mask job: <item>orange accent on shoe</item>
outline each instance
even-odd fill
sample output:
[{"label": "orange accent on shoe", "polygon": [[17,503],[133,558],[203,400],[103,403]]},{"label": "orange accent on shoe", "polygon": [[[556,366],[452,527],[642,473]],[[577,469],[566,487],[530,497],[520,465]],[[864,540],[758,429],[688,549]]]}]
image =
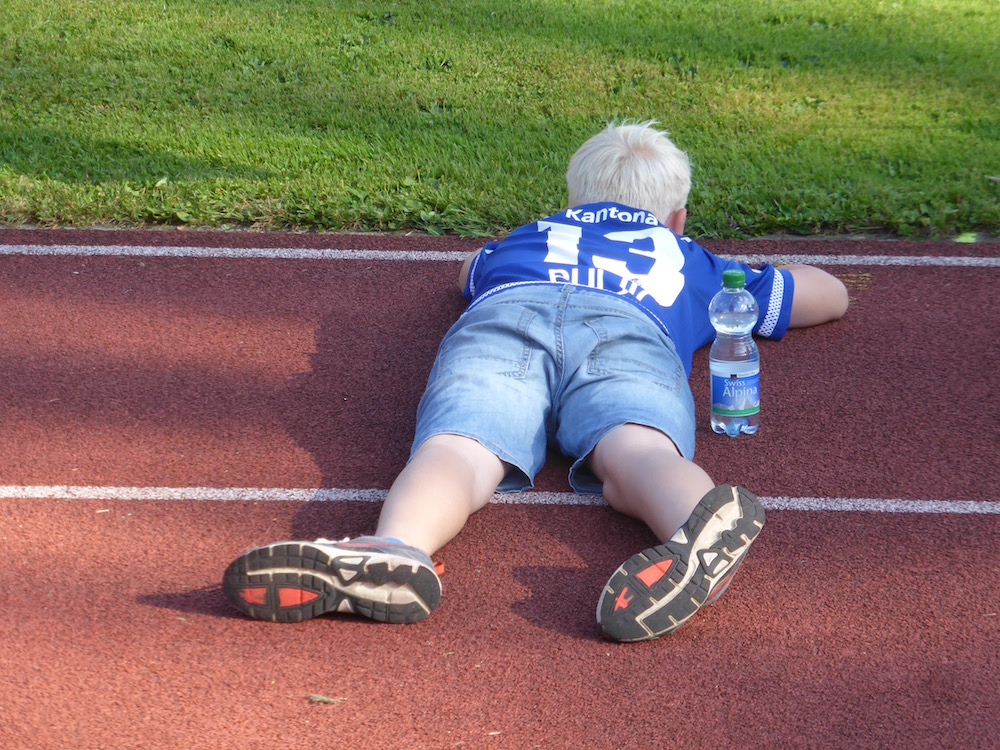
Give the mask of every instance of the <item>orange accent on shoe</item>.
[{"label": "orange accent on shoe", "polygon": [[635,577],[645,585],[650,588],[663,577],[672,565],[674,559],[666,559],[652,565],[637,573]]},{"label": "orange accent on shoe", "polygon": [[734,570],[717,584],[709,595],[705,603],[709,604],[715,601],[721,595],[728,584],[735,575],[737,571]]},{"label": "orange accent on shoe", "polygon": [[267,587],[247,587],[239,591],[239,597],[248,604],[255,605],[265,606],[267,598]]},{"label": "orange accent on shoe", "polygon": [[280,607],[288,607],[297,606],[308,603],[318,598],[320,594],[314,591],[305,590],[300,588],[284,587],[278,588],[278,599]]},{"label": "orange accent on shoe", "polygon": [[634,598],[634,595],[626,597],[628,590],[625,586],[616,598],[615,603],[614,611],[627,608],[630,603]]},{"label": "orange accent on shoe", "polygon": [[444,575],[445,570],[445,566],[443,562],[439,561],[434,561],[434,569],[438,576]]}]

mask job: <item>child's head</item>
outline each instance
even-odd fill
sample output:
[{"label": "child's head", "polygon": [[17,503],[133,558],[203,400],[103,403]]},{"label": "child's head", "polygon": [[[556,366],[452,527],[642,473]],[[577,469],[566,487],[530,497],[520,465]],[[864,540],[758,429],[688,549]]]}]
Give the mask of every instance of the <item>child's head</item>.
[{"label": "child's head", "polygon": [[635,124],[609,125],[607,129],[592,137],[581,146],[570,160],[567,176],[570,207],[595,202],[615,202],[650,211],[665,224],[670,216],[685,207],[690,187],[690,166],[687,156],[672,143],[665,133],[654,128],[656,120]]}]

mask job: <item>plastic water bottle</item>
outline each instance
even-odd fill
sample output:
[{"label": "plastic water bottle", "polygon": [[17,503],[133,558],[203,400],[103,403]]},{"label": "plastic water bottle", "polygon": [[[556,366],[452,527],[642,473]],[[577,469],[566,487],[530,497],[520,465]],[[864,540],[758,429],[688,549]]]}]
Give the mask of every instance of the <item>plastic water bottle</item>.
[{"label": "plastic water bottle", "polygon": [[711,381],[711,424],[713,431],[735,437],[741,433],[753,434],[758,430],[760,405],[759,394],[759,350],[751,335],[758,318],[758,306],[755,299],[745,288],[745,273],[741,270],[726,270],[723,274],[723,287],[712,299],[709,306],[709,318],[718,335],[710,349],[709,357]]}]

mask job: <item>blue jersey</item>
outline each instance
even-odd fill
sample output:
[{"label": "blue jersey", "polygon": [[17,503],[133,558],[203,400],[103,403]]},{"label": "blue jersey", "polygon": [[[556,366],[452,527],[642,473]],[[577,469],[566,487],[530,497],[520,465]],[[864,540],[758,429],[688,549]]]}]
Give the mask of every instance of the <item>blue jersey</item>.
[{"label": "blue jersey", "polygon": [[793,292],[792,274],[769,265],[756,269],[738,262],[720,258],[686,237],[680,237],[658,222],[651,213],[614,203],[598,203],[571,208],[551,217],[518,228],[501,241],[488,243],[473,260],[464,292],[471,307],[484,298],[505,289],[524,284],[572,284],[605,291],[630,300],[671,337],[689,376],[694,351],[716,337],[708,316],[709,302],[722,286],[722,272],[733,267],[746,271],[747,288],[758,302],[760,313],[754,332],[767,338],[781,338],[788,328]]}]

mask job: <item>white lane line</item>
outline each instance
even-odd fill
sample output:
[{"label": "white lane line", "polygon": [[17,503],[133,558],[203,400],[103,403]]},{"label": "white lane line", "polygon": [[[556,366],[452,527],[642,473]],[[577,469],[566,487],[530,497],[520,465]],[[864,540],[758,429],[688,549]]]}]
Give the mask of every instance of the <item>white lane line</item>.
[{"label": "white lane line", "polygon": [[[311,488],[167,487],[10,485],[0,487],[0,500],[82,500],[86,499],[142,501],[259,502],[382,502],[388,491],[379,489]],[[880,512],[891,513],[1000,515],[1000,501],[934,500],[915,500],[868,498],[776,497],[761,496],[760,500],[766,509],[779,510],[846,512]],[[494,495],[493,502],[499,504],[534,505],[573,505],[596,506],[605,504],[603,497],[565,492],[530,491]]]},{"label": "white lane line", "polygon": [[[165,246],[0,244],[0,255],[159,257],[256,259],[409,261],[461,261],[469,254],[463,251],[421,251],[389,250],[278,248],[225,248]],[[718,253],[722,257],[754,265],[765,263],[783,264],[804,263],[817,265],[935,267],[973,267],[1000,268],[1000,257],[924,256],[778,254],[774,255],[734,255]]]},{"label": "white lane line", "polygon": [[251,259],[416,261],[460,261],[465,259],[469,253],[458,251],[395,251],[348,249],[266,248],[233,248],[165,246],[95,245],[0,245],[0,255],[69,256],[169,257]]},{"label": "white lane line", "polygon": [[841,266],[884,266],[927,267],[975,267],[1000,268],[1000,257],[973,257],[951,256],[932,257],[928,256],[900,256],[826,255],[787,254],[769,255],[729,255],[719,253],[720,257],[732,259],[750,265],[769,263],[774,264],[789,264],[798,263],[814,265]]}]

